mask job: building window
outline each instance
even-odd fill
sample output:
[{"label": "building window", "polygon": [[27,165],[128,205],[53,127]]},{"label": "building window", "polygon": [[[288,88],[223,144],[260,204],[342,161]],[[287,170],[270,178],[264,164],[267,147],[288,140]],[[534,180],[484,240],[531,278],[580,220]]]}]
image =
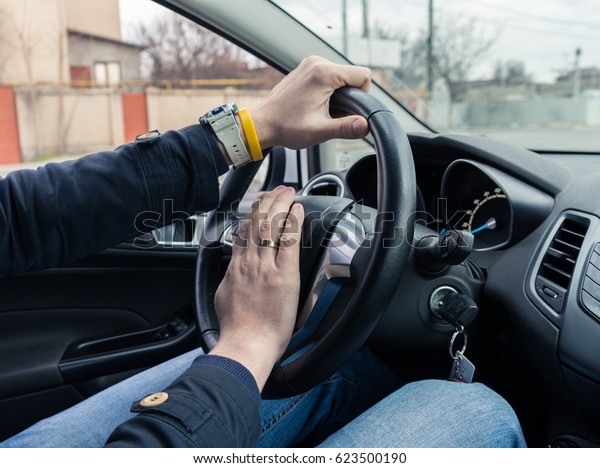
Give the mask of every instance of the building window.
[{"label": "building window", "polygon": [[121,80],[121,67],[119,62],[96,62],[94,65],[94,78],[97,84],[101,86],[114,85],[120,84]]},{"label": "building window", "polygon": [[91,87],[91,71],[89,67],[83,66],[70,66],[70,75],[72,86],[81,87]]}]

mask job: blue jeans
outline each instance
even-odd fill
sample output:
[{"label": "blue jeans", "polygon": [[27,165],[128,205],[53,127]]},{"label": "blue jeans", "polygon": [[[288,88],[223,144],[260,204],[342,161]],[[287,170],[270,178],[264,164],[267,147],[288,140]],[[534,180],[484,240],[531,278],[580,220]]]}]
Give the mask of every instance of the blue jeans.
[{"label": "blue jeans", "polygon": [[[408,384],[397,390],[401,382],[368,351],[363,350],[353,357],[343,368],[317,387],[303,394],[283,400],[264,400],[261,404],[262,428],[256,447],[285,447],[320,443],[320,447],[523,447],[525,443],[516,415],[501,397],[483,385],[430,380]],[[164,388],[187,368],[200,351],[193,351],[141,373],[89,398],[76,406],[40,422],[19,434],[1,443],[0,447],[101,447],[115,427],[133,416],[129,409],[132,402]]]}]

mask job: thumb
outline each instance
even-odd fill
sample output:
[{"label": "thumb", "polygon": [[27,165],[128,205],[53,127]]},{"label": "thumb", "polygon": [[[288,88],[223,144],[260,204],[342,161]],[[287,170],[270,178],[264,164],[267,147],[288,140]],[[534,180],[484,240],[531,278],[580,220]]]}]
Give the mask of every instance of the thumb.
[{"label": "thumb", "polygon": [[330,129],[331,133],[330,138],[355,139],[363,137],[367,135],[369,130],[367,120],[361,116],[347,116],[332,119],[330,122]]}]

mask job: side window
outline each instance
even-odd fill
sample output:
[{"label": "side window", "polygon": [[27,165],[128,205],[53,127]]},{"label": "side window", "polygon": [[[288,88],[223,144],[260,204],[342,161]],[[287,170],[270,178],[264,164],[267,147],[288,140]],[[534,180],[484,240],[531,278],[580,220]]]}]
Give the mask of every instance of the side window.
[{"label": "side window", "polygon": [[[111,149],[134,139],[136,135],[155,129],[162,131],[179,128],[198,122],[201,114],[225,102],[235,101],[241,106],[250,106],[260,101],[281,78],[281,74],[225,39],[149,0],[72,0],[61,2],[22,1],[4,2],[0,7],[0,121],[6,122],[0,132],[0,176],[20,167],[35,167],[46,162],[73,158],[96,151]],[[262,185],[258,179],[254,187]]]},{"label": "side window", "polygon": [[347,169],[360,159],[366,155],[374,152],[374,148],[366,141],[362,139],[356,140],[348,140],[336,139],[322,144],[320,150],[320,167],[323,172],[328,171],[343,171]]}]

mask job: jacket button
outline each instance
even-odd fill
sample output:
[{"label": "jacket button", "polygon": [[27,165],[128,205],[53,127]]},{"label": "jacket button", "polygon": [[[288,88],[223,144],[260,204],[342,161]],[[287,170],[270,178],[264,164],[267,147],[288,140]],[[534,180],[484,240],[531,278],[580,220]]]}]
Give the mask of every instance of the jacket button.
[{"label": "jacket button", "polygon": [[169,397],[168,393],[164,392],[159,392],[147,396],[139,402],[141,407],[147,408],[157,406],[167,401]]},{"label": "jacket button", "polygon": [[135,139],[136,142],[143,142],[145,141],[152,140],[159,137],[160,136],[160,132],[156,130],[154,130],[149,132],[138,135]]}]

